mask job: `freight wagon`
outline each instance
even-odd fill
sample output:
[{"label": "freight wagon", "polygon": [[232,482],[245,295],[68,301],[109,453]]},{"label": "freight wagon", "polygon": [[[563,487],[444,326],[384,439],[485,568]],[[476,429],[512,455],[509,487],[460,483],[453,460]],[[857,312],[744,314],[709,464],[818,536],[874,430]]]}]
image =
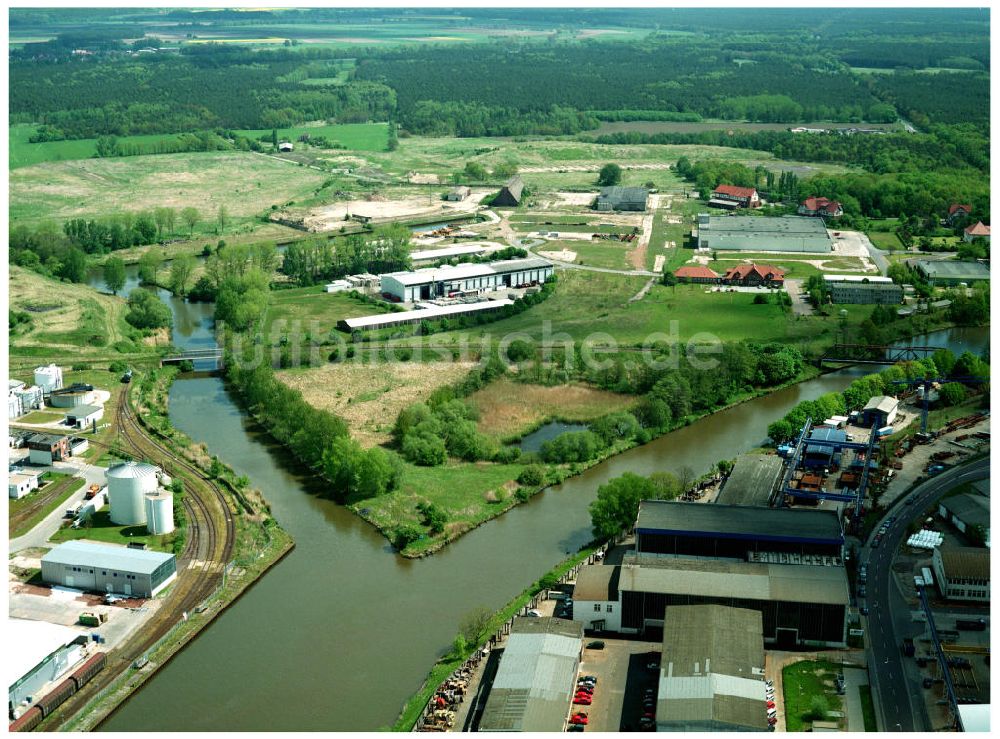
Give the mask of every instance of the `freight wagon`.
[{"label": "freight wagon", "polygon": [[85,661],[70,677],[74,682],[76,686],[76,690],[79,690],[106,666],[107,657],[105,652],[98,652]]},{"label": "freight wagon", "polygon": [[43,719],[42,711],[37,706],[33,706],[20,717],[9,725],[8,732],[25,732],[33,730]]},{"label": "freight wagon", "polygon": [[37,701],[36,705],[40,708],[44,718],[49,716],[55,709],[76,692],[76,683],[71,679],[66,679],[55,688]]}]

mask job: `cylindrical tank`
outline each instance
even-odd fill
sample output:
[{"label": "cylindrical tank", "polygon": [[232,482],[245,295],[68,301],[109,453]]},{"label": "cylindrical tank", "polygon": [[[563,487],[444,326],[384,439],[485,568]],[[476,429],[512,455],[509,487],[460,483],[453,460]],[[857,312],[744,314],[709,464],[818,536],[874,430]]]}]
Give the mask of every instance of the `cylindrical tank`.
[{"label": "cylindrical tank", "polygon": [[116,465],[108,469],[106,476],[108,484],[108,498],[110,505],[110,517],[112,522],[121,525],[138,525],[146,523],[146,513],[143,496],[148,493],[154,493],[157,489],[157,467],[144,463],[131,461]]},{"label": "cylindrical tank", "polygon": [[145,495],[145,511],[147,528],[150,534],[157,535],[169,533],[174,530],[173,511],[173,500],[171,492],[164,490],[159,491]]}]

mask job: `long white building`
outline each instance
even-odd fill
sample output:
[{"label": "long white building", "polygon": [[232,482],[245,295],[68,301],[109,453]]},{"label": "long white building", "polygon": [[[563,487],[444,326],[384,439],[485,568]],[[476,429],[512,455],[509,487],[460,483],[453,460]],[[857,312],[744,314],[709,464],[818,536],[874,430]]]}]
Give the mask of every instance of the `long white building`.
[{"label": "long white building", "polygon": [[478,264],[469,263],[385,274],[381,276],[381,292],[392,299],[403,302],[414,302],[459,294],[475,294],[507,288],[542,284],[553,275],[553,264],[537,257]]}]

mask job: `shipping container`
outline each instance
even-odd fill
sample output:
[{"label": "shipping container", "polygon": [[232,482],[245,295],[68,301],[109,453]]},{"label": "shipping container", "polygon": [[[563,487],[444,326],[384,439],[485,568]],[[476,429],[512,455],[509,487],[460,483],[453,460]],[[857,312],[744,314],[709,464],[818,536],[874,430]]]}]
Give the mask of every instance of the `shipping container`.
[{"label": "shipping container", "polygon": [[890,426],[886,426],[881,428],[876,431],[876,435],[879,439],[889,435],[893,434],[893,428],[890,424]]},{"label": "shipping container", "polygon": [[44,717],[47,717],[60,705],[76,692],[76,686],[72,679],[66,679],[56,687],[36,702]]},{"label": "shipping container", "polygon": [[934,583],[933,577],[930,569],[925,567],[921,569],[921,573],[924,583],[925,587],[932,587]]},{"label": "shipping container", "polygon": [[97,652],[87,660],[71,675],[71,679],[75,682],[77,690],[87,683],[106,666],[107,657],[105,652]]},{"label": "shipping container", "polygon": [[42,721],[43,715],[40,709],[36,706],[32,706],[16,720],[9,725],[8,731],[11,732],[31,731]]}]

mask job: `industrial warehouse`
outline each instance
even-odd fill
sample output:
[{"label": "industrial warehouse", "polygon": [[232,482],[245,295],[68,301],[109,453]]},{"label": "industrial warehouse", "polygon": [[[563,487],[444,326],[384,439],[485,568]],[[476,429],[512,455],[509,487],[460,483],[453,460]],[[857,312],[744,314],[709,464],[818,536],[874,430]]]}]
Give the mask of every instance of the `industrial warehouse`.
[{"label": "industrial warehouse", "polygon": [[796,216],[763,217],[699,214],[697,218],[697,245],[699,249],[726,251],[830,253],[833,249],[833,242],[822,219]]},{"label": "industrial warehouse", "polygon": [[415,271],[390,273],[381,275],[381,292],[388,299],[398,302],[413,302],[457,295],[477,294],[507,288],[540,285],[553,275],[553,266],[550,262],[537,258],[527,258],[480,264],[463,264],[420,269]]},{"label": "industrial warehouse", "polygon": [[177,578],[175,555],[118,546],[79,541],[68,541],[57,546],[41,557],[41,570],[42,580],[49,584],[90,591],[148,598],[154,597]]},{"label": "industrial warehouse", "polygon": [[502,655],[479,725],[478,731],[525,732],[562,732],[573,699],[574,687],[583,649],[583,626],[577,622],[551,618],[517,619]]},{"label": "industrial warehouse", "polygon": [[831,301],[835,304],[875,304],[898,305],[903,302],[903,289],[901,285],[895,284],[889,277],[856,275],[824,275],[825,287],[829,290]]}]

